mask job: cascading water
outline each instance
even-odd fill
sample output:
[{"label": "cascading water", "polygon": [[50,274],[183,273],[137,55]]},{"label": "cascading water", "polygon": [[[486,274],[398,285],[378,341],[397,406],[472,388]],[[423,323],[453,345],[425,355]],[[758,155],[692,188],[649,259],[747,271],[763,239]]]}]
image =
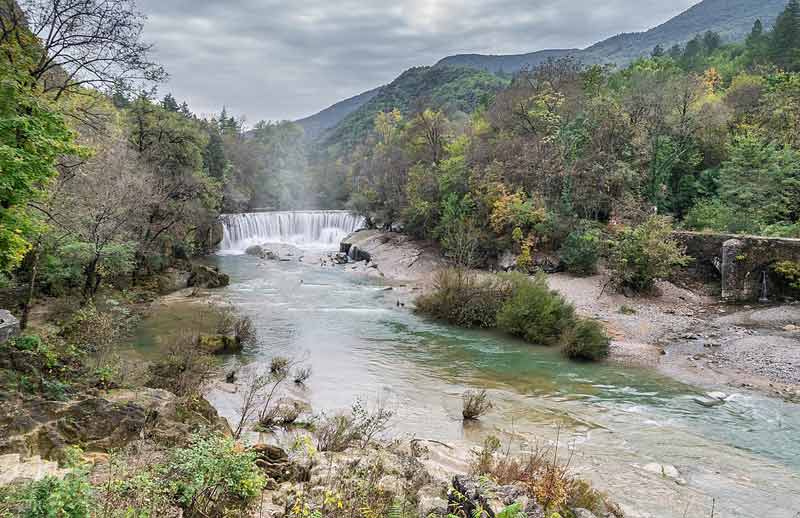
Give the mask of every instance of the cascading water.
[{"label": "cascading water", "polygon": [[289,244],[302,248],[313,248],[336,249],[341,240],[349,234],[363,227],[364,219],[347,211],[275,211],[224,215],[221,218],[223,226],[223,239],[220,245],[219,253],[228,255],[243,254],[248,247],[269,243],[282,243]]}]

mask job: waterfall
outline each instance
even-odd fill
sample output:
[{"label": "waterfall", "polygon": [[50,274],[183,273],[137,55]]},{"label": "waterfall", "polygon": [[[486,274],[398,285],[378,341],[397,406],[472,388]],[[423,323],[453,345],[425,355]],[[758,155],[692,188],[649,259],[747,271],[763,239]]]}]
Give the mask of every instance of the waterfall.
[{"label": "waterfall", "polygon": [[342,239],[351,233],[363,227],[364,219],[347,211],[275,211],[265,212],[222,215],[221,219],[223,226],[223,239],[220,245],[219,254],[241,254],[250,246],[272,243],[286,243],[302,248],[325,249],[336,249]]}]

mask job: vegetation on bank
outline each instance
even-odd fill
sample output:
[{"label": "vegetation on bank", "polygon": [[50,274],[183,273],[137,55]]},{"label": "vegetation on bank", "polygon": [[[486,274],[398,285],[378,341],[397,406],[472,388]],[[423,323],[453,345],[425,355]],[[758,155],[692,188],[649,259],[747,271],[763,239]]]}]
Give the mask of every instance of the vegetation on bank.
[{"label": "vegetation on bank", "polygon": [[521,338],[530,343],[544,346],[559,345],[563,353],[570,359],[599,360],[608,356],[610,341],[601,325],[577,317],[573,306],[558,293],[548,288],[546,279],[542,274],[532,277],[517,272],[502,274],[480,274],[457,268],[444,270],[437,273],[432,291],[419,297],[416,302],[417,311],[432,317],[465,327],[495,328]]}]

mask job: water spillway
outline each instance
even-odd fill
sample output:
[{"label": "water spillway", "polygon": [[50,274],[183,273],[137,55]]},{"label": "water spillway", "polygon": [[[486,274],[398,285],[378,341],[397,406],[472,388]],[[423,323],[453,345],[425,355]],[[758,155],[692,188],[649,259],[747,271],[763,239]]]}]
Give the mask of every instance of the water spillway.
[{"label": "water spillway", "polygon": [[226,214],[221,217],[223,228],[223,239],[220,245],[220,254],[243,254],[248,247],[268,243],[285,243],[304,248],[320,248],[328,249],[337,248],[340,241],[349,234],[364,226],[364,219],[347,211],[332,210],[328,211],[279,211],[233,214]]}]

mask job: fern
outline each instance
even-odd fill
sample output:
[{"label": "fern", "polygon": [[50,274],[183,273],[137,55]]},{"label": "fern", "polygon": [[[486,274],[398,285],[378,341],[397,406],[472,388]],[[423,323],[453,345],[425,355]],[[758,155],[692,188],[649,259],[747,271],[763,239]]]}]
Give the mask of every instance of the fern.
[{"label": "fern", "polygon": [[404,518],[404,513],[402,504],[399,500],[395,499],[390,506],[387,511],[386,518]]},{"label": "fern", "polygon": [[525,518],[525,514],[522,510],[522,506],[518,503],[514,503],[514,504],[507,506],[496,515],[496,518]]}]

